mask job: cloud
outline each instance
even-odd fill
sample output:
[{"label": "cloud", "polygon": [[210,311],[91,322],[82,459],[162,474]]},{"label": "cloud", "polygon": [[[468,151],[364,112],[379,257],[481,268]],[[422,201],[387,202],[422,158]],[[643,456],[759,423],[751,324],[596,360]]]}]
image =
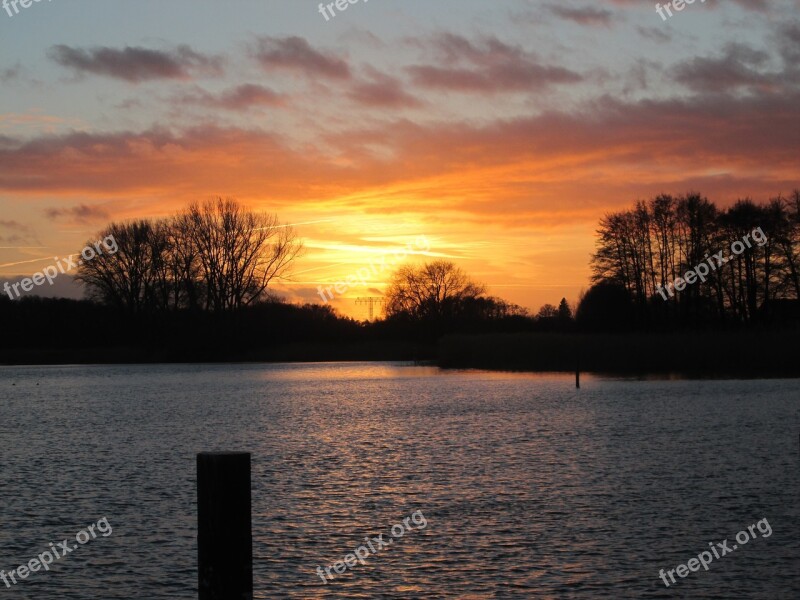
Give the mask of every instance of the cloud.
[{"label": "cloud", "polygon": [[39,247],[40,243],[32,227],[18,222],[19,221],[8,219],[0,219],[0,244],[10,244],[14,246],[35,245]]},{"label": "cloud", "polygon": [[493,37],[486,38],[480,46],[461,36],[448,33],[437,38],[431,45],[447,66],[429,65],[414,65],[407,68],[415,84],[427,88],[454,91],[493,94],[526,91],[539,91],[553,85],[577,83],[584,79],[581,75],[564,67],[542,64],[536,56],[517,47],[510,46]]},{"label": "cloud", "polygon": [[721,54],[715,57],[697,57],[678,64],[673,71],[674,79],[694,91],[703,93],[718,94],[733,92],[741,89],[771,91],[778,91],[790,88],[799,82],[798,77],[791,77],[786,73],[765,70],[770,58],[767,53],[742,44],[729,44],[723,50]]},{"label": "cloud", "polygon": [[580,214],[593,214],[613,201],[629,201],[634,194],[695,188],[711,195],[745,190],[755,196],[798,187],[796,122],[800,122],[800,91],[786,94],[754,93],[746,97],[700,95],[688,98],[626,101],[607,97],[583,104],[579,111],[554,111],[475,123],[465,120],[416,123],[408,119],[359,120],[345,130],[320,131],[319,143],[297,147],[266,131],[208,126],[172,131],[160,127],[141,132],[79,133],[40,136],[30,140],[7,138],[0,143],[0,190],[23,194],[78,194],[105,199],[114,194],[123,212],[131,198],[146,198],[161,210],[172,210],[187,200],[221,194],[260,200],[273,210],[306,208],[318,213],[350,208],[366,212],[447,210],[512,224],[526,218],[562,219]]},{"label": "cloud", "polygon": [[18,63],[12,67],[0,69],[0,82],[6,83],[10,82],[19,78],[22,72],[22,66]]},{"label": "cloud", "polygon": [[347,96],[352,100],[364,106],[382,108],[412,108],[421,106],[422,102],[404,90],[403,84],[398,79],[391,77],[370,68],[367,69],[369,80],[356,81]]},{"label": "cloud", "polygon": [[550,5],[546,7],[550,12],[562,19],[570,21],[584,26],[601,27],[610,27],[612,23],[613,14],[610,10],[596,8],[588,6],[577,8],[572,8],[560,5]]},{"label": "cloud", "polygon": [[274,70],[283,70],[300,73],[309,76],[315,76],[333,79],[348,79],[352,76],[348,64],[342,59],[335,56],[329,56],[322,52],[314,49],[304,38],[295,36],[281,38],[264,36],[257,39],[255,47],[251,48],[251,53],[264,70],[270,72]]},{"label": "cloud", "polygon": [[[782,25],[778,30],[779,49],[785,63],[793,68],[797,68],[797,63],[800,62],[800,22],[796,21]],[[800,9],[800,4],[797,8]]]},{"label": "cloud", "polygon": [[222,59],[198,53],[185,44],[168,51],[155,50],[139,47],[127,47],[120,49],[105,47],[96,47],[88,50],[62,45],[55,45],[48,50],[48,57],[60,65],[71,69],[79,74],[93,74],[136,83],[145,81],[162,79],[183,80],[191,79],[193,74],[222,75]]},{"label": "cloud", "polygon": [[769,9],[768,0],[734,0],[734,2],[744,9],[751,11],[766,13]]},{"label": "cloud", "polygon": [[637,32],[644,38],[660,43],[666,43],[672,41],[672,36],[665,32],[661,28],[653,27],[647,27],[637,26]]},{"label": "cloud", "polygon": [[216,194],[253,193],[297,194],[298,182],[323,182],[328,178],[335,178],[334,167],[327,163],[324,152],[292,151],[279,138],[268,132],[235,128],[225,128],[208,124],[174,132],[162,127],[155,127],[139,132],[124,131],[108,132],[72,132],[64,134],[42,135],[33,139],[0,137],[0,190],[32,191],[36,189],[50,193],[72,192],[107,199],[110,194],[119,197],[140,197],[197,198],[197,194],[211,196]]},{"label": "cloud", "polygon": [[84,204],[80,204],[76,206],[61,208],[49,208],[44,211],[48,218],[56,220],[65,220],[73,223],[82,224],[105,220],[110,216],[107,211],[101,207],[91,206]]},{"label": "cloud", "polygon": [[275,92],[268,87],[256,84],[243,84],[216,94],[212,94],[199,88],[189,92],[184,93],[178,98],[178,102],[196,104],[212,108],[220,108],[225,110],[241,112],[257,107],[276,107],[285,105],[285,97],[281,94]]},{"label": "cloud", "polygon": [[[765,13],[769,12],[769,5],[768,0],[732,0],[735,4],[744,9],[755,12]],[[640,8],[642,5],[642,0],[609,0],[613,4],[621,7]],[[729,0],[702,0],[706,7],[717,9],[729,3]],[[661,3],[666,5],[666,2]]]}]

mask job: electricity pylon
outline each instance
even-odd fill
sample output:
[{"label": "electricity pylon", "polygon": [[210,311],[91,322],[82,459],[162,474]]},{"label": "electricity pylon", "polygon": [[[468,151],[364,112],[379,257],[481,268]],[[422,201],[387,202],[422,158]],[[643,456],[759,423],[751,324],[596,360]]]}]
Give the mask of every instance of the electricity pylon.
[{"label": "electricity pylon", "polygon": [[384,303],[384,299],[381,297],[359,297],[356,301],[356,305],[366,304],[369,309],[369,320],[372,321],[374,313],[374,308],[376,305],[380,305]]}]

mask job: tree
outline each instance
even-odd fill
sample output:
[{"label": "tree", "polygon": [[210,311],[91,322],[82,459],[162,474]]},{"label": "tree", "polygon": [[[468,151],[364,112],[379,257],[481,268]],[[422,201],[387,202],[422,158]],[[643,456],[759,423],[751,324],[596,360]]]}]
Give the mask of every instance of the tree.
[{"label": "tree", "polygon": [[608,331],[622,330],[631,328],[634,324],[631,318],[632,297],[630,291],[620,284],[611,282],[602,282],[592,286],[582,298],[576,312],[576,320],[581,329]]},{"label": "tree", "polygon": [[557,315],[559,322],[561,326],[567,325],[572,322],[573,319],[572,310],[565,298],[562,298],[559,304]]},{"label": "tree", "polygon": [[303,246],[291,227],[281,225],[275,215],[246,211],[237,201],[218,199],[201,204],[195,203],[173,218],[154,221],[142,220],[129,223],[112,223],[100,235],[116,239],[118,252],[101,254],[79,266],[77,279],[87,284],[90,296],[131,313],[158,312],[188,308],[219,312],[240,308],[266,297],[269,284],[284,275]]},{"label": "tree", "polygon": [[271,281],[282,276],[302,247],[292,229],[279,223],[277,216],[246,211],[236,201],[219,199],[202,204],[194,203],[188,208],[189,239],[196,251],[206,295],[206,307],[216,312],[245,306],[262,297]]},{"label": "tree", "polygon": [[555,319],[558,315],[558,308],[551,304],[547,303],[542,306],[539,310],[536,316],[537,319]]},{"label": "tree", "polygon": [[[788,199],[776,198],[761,206],[748,199],[740,200],[727,210],[721,210],[699,194],[690,194],[676,198],[664,194],[646,202],[639,200],[631,210],[606,215],[600,220],[596,250],[592,258],[593,283],[618,284],[630,294],[635,317],[643,323],[677,319],[683,322],[696,322],[714,319],[747,322],[755,320],[767,303],[780,300],[797,300],[800,295],[800,191]],[[680,291],[670,287],[688,272],[705,263],[707,272],[700,283],[684,285]],[[720,266],[711,258],[721,252],[727,262]],[[731,256],[735,244],[744,246],[741,252]]]},{"label": "tree", "polygon": [[[156,254],[162,242],[155,240],[161,233],[151,222],[143,220],[126,223],[113,223],[103,230],[99,237],[106,240],[111,239],[115,241],[116,251],[99,253],[90,260],[82,260],[78,267],[76,279],[87,285],[90,297],[132,314],[144,312],[153,301],[157,280],[157,265],[161,259]],[[90,241],[85,247],[92,247]]]},{"label": "tree", "polygon": [[480,297],[485,293],[485,286],[474,282],[458,267],[454,263],[442,260],[438,260],[419,266],[402,266],[395,274],[387,291],[385,308],[387,317],[403,315],[419,320],[456,316],[462,311],[467,303]]}]

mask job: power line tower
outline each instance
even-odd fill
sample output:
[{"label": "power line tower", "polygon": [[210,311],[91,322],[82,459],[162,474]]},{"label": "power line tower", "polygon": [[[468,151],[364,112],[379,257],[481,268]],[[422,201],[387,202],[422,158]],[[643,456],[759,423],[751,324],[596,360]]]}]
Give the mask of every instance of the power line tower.
[{"label": "power line tower", "polygon": [[359,297],[356,301],[356,305],[367,305],[369,310],[369,320],[372,321],[374,316],[374,307],[382,305],[384,303],[384,299],[381,297]]}]

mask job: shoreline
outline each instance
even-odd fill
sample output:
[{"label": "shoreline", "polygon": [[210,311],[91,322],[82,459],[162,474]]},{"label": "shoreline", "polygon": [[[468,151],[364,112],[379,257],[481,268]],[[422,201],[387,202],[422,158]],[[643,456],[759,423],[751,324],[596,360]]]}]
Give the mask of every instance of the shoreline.
[{"label": "shoreline", "polygon": [[581,373],[604,377],[699,379],[763,379],[800,377],[800,361],[795,357],[800,338],[800,331],[740,331],[732,332],[643,334],[639,333],[611,334],[542,333],[449,335],[441,338],[436,345],[407,342],[297,343],[240,352],[226,352],[220,349],[148,348],[125,346],[102,348],[32,348],[0,349],[0,366],[128,365],[165,364],[259,364],[337,362],[404,362],[450,370],[472,369],[516,373],[575,373],[577,367]]}]

